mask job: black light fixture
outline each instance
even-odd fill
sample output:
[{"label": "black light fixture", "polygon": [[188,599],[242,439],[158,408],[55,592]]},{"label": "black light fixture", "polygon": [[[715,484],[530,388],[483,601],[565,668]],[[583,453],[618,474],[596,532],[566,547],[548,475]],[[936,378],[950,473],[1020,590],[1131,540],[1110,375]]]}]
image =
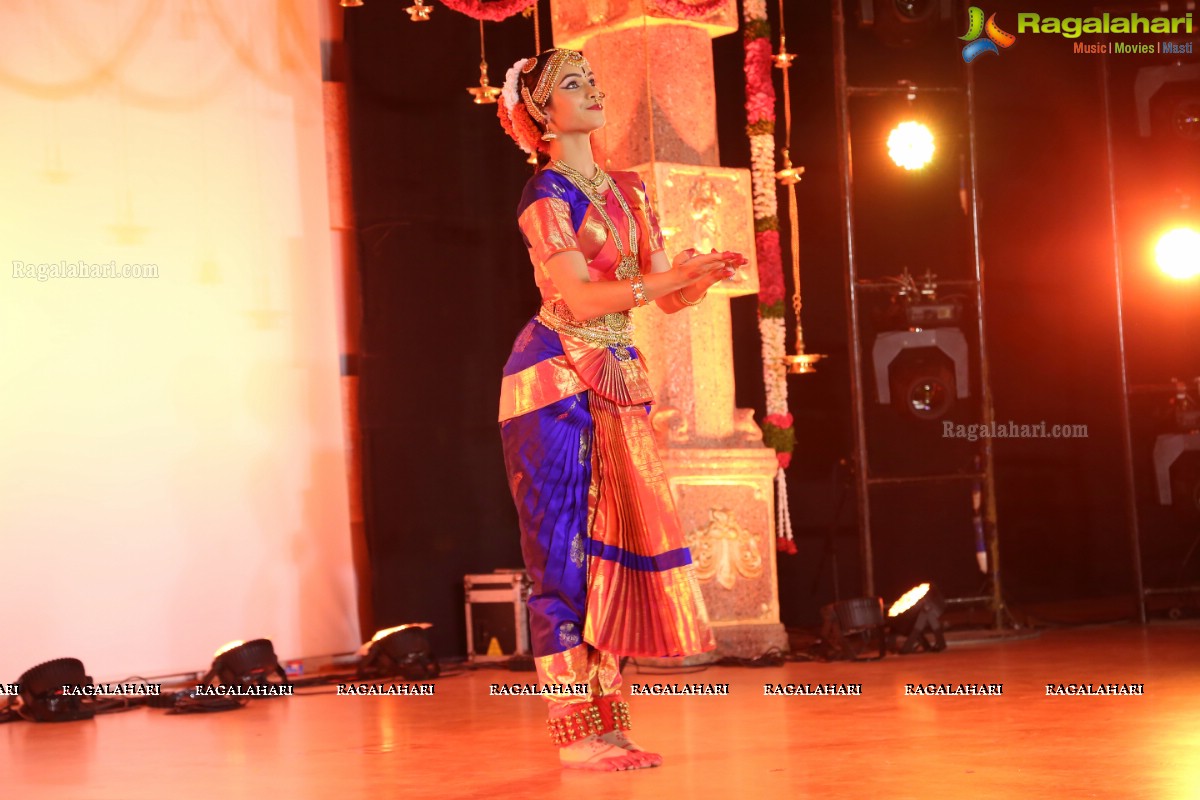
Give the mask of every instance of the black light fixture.
[{"label": "black light fixture", "polygon": [[937,276],[929,270],[919,280],[905,268],[899,276],[891,277],[878,285],[892,292],[890,306],[879,314],[878,324],[883,328],[876,336],[872,349],[877,401],[881,404],[892,404],[902,413],[918,420],[935,421],[947,415],[959,400],[970,395],[969,361],[967,340],[960,327],[963,311],[959,297],[939,297]]},{"label": "black light fixture", "polygon": [[201,680],[202,685],[217,680],[220,685],[246,687],[290,684],[286,672],[278,661],[270,639],[261,638],[248,641],[239,640],[228,643],[216,651],[210,670]]},{"label": "black light fixture", "polygon": [[941,419],[949,413],[955,404],[957,395],[957,384],[953,367],[939,350],[929,347],[906,350],[891,366],[889,376],[890,399],[894,407],[920,420],[935,421]]},{"label": "black light fixture", "polygon": [[1172,378],[1170,391],[1174,395],[1165,399],[1164,416],[1171,429],[1156,436],[1153,448],[1153,458],[1158,499],[1162,505],[1172,506],[1183,521],[1190,522],[1200,518],[1200,376],[1187,381]]},{"label": "black light fixture", "polygon": [[910,47],[930,38],[952,19],[952,0],[858,0],[857,14],[860,27],[873,28],[880,41],[888,47]]},{"label": "black light fixture", "polygon": [[1183,144],[1193,145],[1200,144],[1200,63],[1185,63],[1179,62],[1138,68],[1134,83],[1138,130],[1142,137],[1156,136]]},{"label": "black light fixture", "polygon": [[[844,660],[876,660],[886,656],[886,641],[882,599],[878,597],[864,597],[835,602],[822,607],[822,641],[830,658]],[[877,649],[878,656],[862,657],[863,653]]]},{"label": "black light fixture", "polygon": [[901,654],[909,654],[918,650],[931,651],[940,651],[946,648],[941,617],[946,605],[941,592],[929,583],[922,583],[907,592],[894,602],[888,611],[888,641],[891,651]]},{"label": "black light fixture", "polygon": [[358,674],[360,678],[401,675],[407,680],[428,680],[440,675],[440,668],[425,631],[433,626],[429,623],[409,623],[378,631],[359,651],[361,657],[358,666]]},{"label": "black light fixture", "polygon": [[88,675],[81,660],[74,658],[59,658],[40,664],[24,672],[18,680],[20,704],[16,713],[23,719],[39,722],[58,722],[91,719],[96,714],[93,705],[88,697],[64,692],[64,687],[94,686],[93,678]]}]

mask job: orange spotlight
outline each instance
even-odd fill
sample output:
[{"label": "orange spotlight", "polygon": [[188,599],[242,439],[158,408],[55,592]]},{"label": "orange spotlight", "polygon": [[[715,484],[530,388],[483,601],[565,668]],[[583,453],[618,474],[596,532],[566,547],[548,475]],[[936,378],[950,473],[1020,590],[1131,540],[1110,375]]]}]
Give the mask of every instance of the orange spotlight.
[{"label": "orange spotlight", "polygon": [[1180,226],[1167,231],[1159,237],[1155,247],[1155,256],[1159,269],[1169,277],[1179,280],[1188,280],[1200,276],[1200,232],[1189,226]]},{"label": "orange spotlight", "polygon": [[910,120],[899,123],[890,133],[887,142],[889,155],[897,165],[907,170],[916,170],[925,167],[932,159],[935,148],[933,135],[929,128],[920,122]]}]

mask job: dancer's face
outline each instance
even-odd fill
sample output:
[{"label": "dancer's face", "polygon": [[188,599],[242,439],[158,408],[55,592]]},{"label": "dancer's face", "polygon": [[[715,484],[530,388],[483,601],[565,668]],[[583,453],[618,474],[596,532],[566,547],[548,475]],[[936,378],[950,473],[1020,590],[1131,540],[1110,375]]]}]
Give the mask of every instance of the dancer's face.
[{"label": "dancer's face", "polygon": [[598,84],[589,64],[585,62],[581,64],[568,64],[560,75],[551,95],[547,108],[551,129],[557,132],[579,132],[588,133],[605,125],[605,114]]}]

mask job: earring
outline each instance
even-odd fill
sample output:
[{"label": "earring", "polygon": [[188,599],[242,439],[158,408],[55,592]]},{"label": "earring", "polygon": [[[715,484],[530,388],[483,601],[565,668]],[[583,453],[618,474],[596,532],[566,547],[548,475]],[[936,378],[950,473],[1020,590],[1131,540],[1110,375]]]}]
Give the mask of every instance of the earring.
[{"label": "earring", "polygon": [[548,130],[541,136],[541,140],[546,141],[551,141],[557,139],[557,134],[552,131]]}]

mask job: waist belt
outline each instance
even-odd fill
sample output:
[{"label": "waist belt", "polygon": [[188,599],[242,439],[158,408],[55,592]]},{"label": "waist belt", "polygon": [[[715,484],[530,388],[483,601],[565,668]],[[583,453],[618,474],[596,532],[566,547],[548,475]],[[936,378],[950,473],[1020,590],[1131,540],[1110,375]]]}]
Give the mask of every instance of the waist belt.
[{"label": "waist belt", "polygon": [[537,319],[551,329],[579,339],[594,345],[609,346],[632,346],[634,325],[630,312],[626,311],[609,313],[583,321],[574,318],[562,300],[542,304]]}]

